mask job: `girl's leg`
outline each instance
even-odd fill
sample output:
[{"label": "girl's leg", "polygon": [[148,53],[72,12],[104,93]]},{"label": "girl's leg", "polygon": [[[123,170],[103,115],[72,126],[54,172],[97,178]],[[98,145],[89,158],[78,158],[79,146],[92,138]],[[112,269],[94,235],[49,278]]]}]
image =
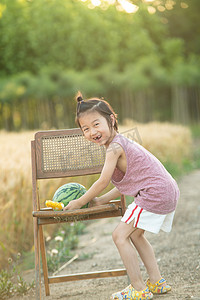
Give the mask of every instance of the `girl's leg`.
[{"label": "girl's leg", "polygon": [[139,263],[136,251],[135,250],[130,239],[130,235],[131,236],[135,237],[136,232],[141,231],[141,229],[137,229],[133,227],[133,222],[135,221],[133,221],[129,224],[128,224],[121,222],[120,223],[116,228],[113,233],[113,240],[115,243],[117,247],[123,262],[126,269],[132,285],[137,291],[145,290],[146,286],[142,278],[141,272],[140,270]]},{"label": "girl's leg", "polygon": [[138,229],[138,231],[135,231],[130,237],[133,244],[137,250],[146,268],[149,275],[150,282],[154,283],[161,279],[161,275],[158,267],[153,248],[144,235],[144,230]]}]

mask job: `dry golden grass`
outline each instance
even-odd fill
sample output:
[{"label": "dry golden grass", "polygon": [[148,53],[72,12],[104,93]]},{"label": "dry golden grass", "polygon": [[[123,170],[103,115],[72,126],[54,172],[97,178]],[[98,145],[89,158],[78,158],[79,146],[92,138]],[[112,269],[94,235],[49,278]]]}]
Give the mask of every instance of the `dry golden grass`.
[{"label": "dry golden grass", "polygon": [[[30,142],[34,136],[34,132],[10,133],[0,131],[0,164],[1,168],[0,177],[0,266],[3,266],[9,256],[14,255],[22,251],[30,250],[33,245],[32,205],[31,165],[31,159]],[[124,125],[120,127],[120,133],[135,127],[136,126],[142,141],[142,145],[153,153],[163,161],[169,160],[178,163],[190,155],[191,143],[191,136],[190,131],[186,127],[164,123],[137,124],[131,121],[126,122]],[[46,199],[50,199],[59,185],[70,181],[70,179],[55,180],[47,181],[41,183],[42,192],[40,199],[42,205]],[[89,180],[83,177],[76,180],[89,188],[94,178]]]},{"label": "dry golden grass", "polygon": [[1,168],[0,179],[0,239],[1,243],[0,252],[0,266],[5,259],[4,258],[11,254],[15,254],[23,249],[28,250],[30,246],[30,240],[32,240],[32,232],[33,230],[31,212],[32,207],[31,198],[31,170],[30,147],[30,141],[33,137],[33,132],[14,133],[0,132],[0,164]]}]

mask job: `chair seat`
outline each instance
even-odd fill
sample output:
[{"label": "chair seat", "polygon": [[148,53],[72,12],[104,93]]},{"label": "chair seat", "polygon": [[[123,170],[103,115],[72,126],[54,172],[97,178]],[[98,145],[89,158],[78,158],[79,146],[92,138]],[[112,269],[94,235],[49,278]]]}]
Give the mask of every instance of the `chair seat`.
[{"label": "chair seat", "polygon": [[61,211],[45,210],[33,211],[33,217],[39,218],[38,219],[38,224],[46,224],[62,222],[73,222],[73,221],[98,219],[102,217],[102,215],[105,217],[109,217],[114,214],[116,216],[121,216],[121,208],[119,205],[120,201],[113,201],[113,203],[97,206],[86,208],[73,210]]}]

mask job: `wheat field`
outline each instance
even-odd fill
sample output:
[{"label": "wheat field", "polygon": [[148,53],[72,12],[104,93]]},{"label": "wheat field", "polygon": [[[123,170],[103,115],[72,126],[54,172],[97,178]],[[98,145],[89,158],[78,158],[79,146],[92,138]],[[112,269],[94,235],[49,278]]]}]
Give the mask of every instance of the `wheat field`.
[{"label": "wheat field", "polygon": [[[0,268],[6,265],[8,257],[17,255],[18,252],[34,250],[33,245],[32,201],[31,164],[31,150],[30,143],[34,136],[34,131],[26,131],[18,133],[9,133],[4,131],[0,131],[0,166],[1,170],[0,175]],[[169,161],[179,164],[186,158],[190,157],[191,153],[191,146],[192,142],[190,130],[186,127],[178,125],[174,125],[167,123],[159,123],[139,124],[129,120],[125,120],[124,124],[120,128],[120,132],[137,132],[137,136],[142,145],[158,157],[162,162]],[[57,180],[46,181],[41,183],[41,192],[40,201],[43,206],[45,199],[51,199],[55,191],[60,185],[70,181],[70,179],[63,179],[59,181]],[[80,178],[76,181],[88,187],[92,184],[92,180],[85,177]]]}]

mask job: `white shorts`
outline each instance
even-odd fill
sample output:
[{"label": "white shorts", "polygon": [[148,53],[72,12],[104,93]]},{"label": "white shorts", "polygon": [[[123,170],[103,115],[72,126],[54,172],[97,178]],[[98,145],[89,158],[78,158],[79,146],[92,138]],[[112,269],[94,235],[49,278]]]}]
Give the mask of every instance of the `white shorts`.
[{"label": "white shorts", "polygon": [[133,203],[130,204],[125,212],[124,216],[122,217],[121,221],[126,223],[128,224],[134,220],[134,225],[132,225],[136,228],[138,228],[157,234],[161,229],[166,232],[170,232],[172,228],[173,219],[174,217],[175,211],[165,215],[157,214],[147,211],[142,208],[141,208],[133,202]]}]

